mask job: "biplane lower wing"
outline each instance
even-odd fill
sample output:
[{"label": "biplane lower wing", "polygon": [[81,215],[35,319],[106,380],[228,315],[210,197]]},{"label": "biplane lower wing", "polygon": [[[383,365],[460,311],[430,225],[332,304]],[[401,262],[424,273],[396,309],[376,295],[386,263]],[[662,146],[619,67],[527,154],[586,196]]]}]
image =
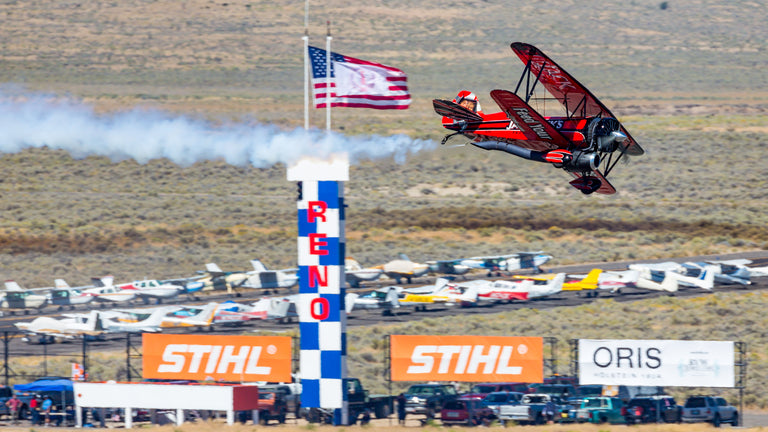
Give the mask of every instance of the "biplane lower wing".
[{"label": "biplane lower wing", "polygon": [[576,178],[568,183],[585,193],[585,194],[596,193],[608,195],[617,193],[614,187],[603,175],[599,170],[595,170],[587,175],[583,175],[583,173],[573,172],[569,173]]},{"label": "biplane lower wing", "polygon": [[475,122],[482,122],[483,118],[479,115],[449,100],[435,99],[433,101],[433,107],[438,114],[458,121]]},{"label": "biplane lower wing", "polygon": [[567,148],[569,144],[569,140],[556,129],[542,116],[516,94],[506,90],[497,90],[491,90],[491,96],[499,106],[523,133],[527,139],[518,143],[521,147],[528,148],[532,150],[546,150],[563,149]]}]

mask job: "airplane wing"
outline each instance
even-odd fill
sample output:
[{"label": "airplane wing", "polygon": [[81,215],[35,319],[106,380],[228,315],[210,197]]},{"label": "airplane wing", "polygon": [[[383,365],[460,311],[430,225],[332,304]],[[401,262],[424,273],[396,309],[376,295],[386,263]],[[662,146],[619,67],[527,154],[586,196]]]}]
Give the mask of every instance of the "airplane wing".
[{"label": "airplane wing", "polygon": [[567,148],[570,141],[566,138],[545,119],[522,99],[514,93],[506,90],[497,90],[490,91],[491,96],[499,106],[523,133],[527,140],[517,141],[517,145],[536,151],[543,151]]},{"label": "airplane wing", "polygon": [[[569,116],[590,117],[598,116],[603,117],[615,117],[591,92],[537,48],[529,44],[518,42],[511,43],[511,48],[531,72],[544,86],[546,90],[563,104]],[[628,138],[620,144],[621,150],[626,149],[627,155],[643,155],[644,151],[622,125],[621,130]]]},{"label": "airplane wing", "polygon": [[479,115],[449,100],[435,99],[433,101],[433,106],[436,112],[444,117],[448,117],[454,120],[470,122],[482,122],[483,118]]}]

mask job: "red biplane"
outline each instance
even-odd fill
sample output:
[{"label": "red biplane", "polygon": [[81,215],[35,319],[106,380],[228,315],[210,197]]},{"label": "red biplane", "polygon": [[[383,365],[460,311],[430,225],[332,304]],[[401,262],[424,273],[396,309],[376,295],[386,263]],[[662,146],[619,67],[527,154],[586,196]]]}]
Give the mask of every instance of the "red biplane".
[{"label": "red biplane", "polygon": [[[576,178],[569,183],[585,194],[597,193],[612,194],[616,191],[606,178],[624,155],[637,156],[645,153],[642,149],[608,109],[581,84],[538,49],[530,44],[516,42],[511,44],[512,49],[526,66],[514,92],[503,90],[492,90],[490,95],[503,111],[491,114],[482,113],[473,94],[463,91],[455,101],[436,99],[432,102],[436,112],[443,116],[442,123],[445,128],[456,132],[446,136],[441,143],[456,135],[463,135],[471,140],[471,144],[486,150],[499,150],[530,160],[547,163],[565,170]],[[540,98],[533,98],[534,91],[539,83],[563,106],[565,115],[545,117],[528,105],[532,100],[541,102]],[[472,100],[466,101],[467,94]]]}]

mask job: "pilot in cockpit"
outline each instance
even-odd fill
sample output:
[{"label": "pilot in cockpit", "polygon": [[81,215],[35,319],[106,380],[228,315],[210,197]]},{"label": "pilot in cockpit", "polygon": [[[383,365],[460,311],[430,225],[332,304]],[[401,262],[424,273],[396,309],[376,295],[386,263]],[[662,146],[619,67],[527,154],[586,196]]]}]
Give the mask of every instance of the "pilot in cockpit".
[{"label": "pilot in cockpit", "polygon": [[459,105],[473,112],[482,114],[480,105],[477,96],[473,93],[466,90],[461,90],[453,101]]}]

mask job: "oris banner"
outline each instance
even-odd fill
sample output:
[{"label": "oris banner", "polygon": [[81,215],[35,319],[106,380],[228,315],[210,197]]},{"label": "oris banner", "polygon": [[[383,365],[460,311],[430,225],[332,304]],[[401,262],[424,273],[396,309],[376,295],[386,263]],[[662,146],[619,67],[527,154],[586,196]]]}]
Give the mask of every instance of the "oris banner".
[{"label": "oris banner", "polygon": [[391,335],[390,339],[391,353],[391,380],[396,381],[448,381],[471,382],[515,382],[538,383],[543,382],[543,340],[539,337],[444,336],[419,336]]},{"label": "oris banner", "polygon": [[143,377],[164,379],[218,381],[249,382],[262,381],[291,382],[291,355],[292,341],[291,337],[275,336],[235,336],[201,335],[157,334],[144,333],[142,338],[143,356]]},{"label": "oris banner", "polygon": [[735,387],[734,341],[633,340],[590,340],[580,339],[579,344],[579,384],[627,385],[632,386],[726,387]]}]

